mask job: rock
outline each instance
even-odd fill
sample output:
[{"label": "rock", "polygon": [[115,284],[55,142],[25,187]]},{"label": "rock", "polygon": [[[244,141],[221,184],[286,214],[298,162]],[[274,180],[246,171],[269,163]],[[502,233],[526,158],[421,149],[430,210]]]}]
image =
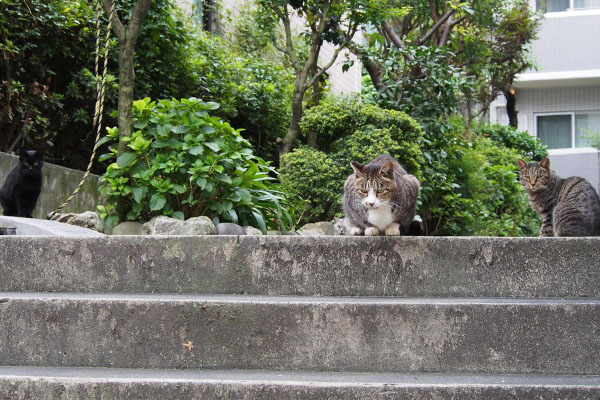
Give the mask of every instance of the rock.
[{"label": "rock", "polygon": [[262,232],[260,230],[250,226],[243,227],[239,225],[232,223],[221,223],[216,226],[218,236],[219,235],[262,235]]},{"label": "rock", "polygon": [[247,227],[244,227],[246,233],[244,234],[249,235],[263,235],[262,231],[256,228],[249,226],[245,226]]},{"label": "rock", "polygon": [[111,235],[143,235],[144,233],[142,224],[137,222],[127,221],[119,224],[112,228],[110,232]]},{"label": "rock", "polygon": [[234,223],[219,223],[216,227],[218,236],[219,235],[246,235],[246,233],[245,229],[241,226]]},{"label": "rock", "polygon": [[54,221],[66,223],[72,225],[94,230],[103,234],[104,228],[103,222],[97,213],[92,211],[87,211],[82,213],[67,213],[63,214],[59,213],[53,214],[49,219]]},{"label": "rock", "polygon": [[324,220],[323,222],[311,223],[305,225],[301,227],[298,231],[300,235],[309,236],[335,235],[334,229],[334,225],[330,222]]},{"label": "rock", "polygon": [[184,221],[164,216],[158,216],[153,218],[149,221],[143,224],[143,230],[145,234],[162,235],[213,235],[217,233],[216,227],[208,217],[203,216],[190,218]]}]

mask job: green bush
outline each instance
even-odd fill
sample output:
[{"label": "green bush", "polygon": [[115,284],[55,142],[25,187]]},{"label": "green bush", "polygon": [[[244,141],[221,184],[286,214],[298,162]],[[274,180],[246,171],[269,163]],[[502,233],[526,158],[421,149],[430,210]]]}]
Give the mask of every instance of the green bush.
[{"label": "green bush", "polygon": [[519,183],[517,159],[523,157],[521,149],[513,149],[476,134],[466,139],[462,132],[447,131],[445,135],[438,135],[429,140],[427,148],[424,152],[426,163],[423,168],[427,180],[421,187],[421,206],[419,211],[424,223],[425,233],[429,235],[470,236],[474,235],[493,236],[536,236],[540,222],[539,217],[528,203],[527,195]]},{"label": "green bush", "polygon": [[[287,230],[294,223],[290,198],[274,180],[275,171],[268,163],[253,155],[249,142],[227,123],[208,114],[218,108],[218,103],[207,103],[195,98],[152,102],[148,98],[134,102],[134,133],[128,141],[128,151],[117,157],[116,145],[101,159],[114,160],[102,178],[102,193],[107,196],[108,205],[99,207],[108,226],[122,220],[145,221],[156,215],[166,215],[181,219],[202,215],[208,216],[216,222],[224,220],[259,227],[264,233],[267,228]],[[105,142],[118,141],[118,128],[111,128]]]},{"label": "green bush", "polygon": [[311,222],[330,219],[341,212],[341,200],[343,193],[343,184],[347,176],[353,172],[349,164],[352,159],[366,164],[380,154],[387,153],[394,157],[411,173],[422,179],[420,167],[424,162],[421,150],[422,132],[418,124],[404,113],[391,110],[385,110],[373,105],[361,104],[357,98],[328,98],[319,105],[306,110],[301,124],[302,132],[306,135],[310,131],[317,133],[317,149],[301,147],[281,158],[281,180],[294,190],[296,194],[307,200],[308,206],[303,215],[302,222]]},{"label": "green bush", "polygon": [[519,151],[496,145],[488,139],[479,138],[466,148],[462,158],[452,162],[452,167],[457,173],[458,180],[461,184],[459,190],[466,206],[469,211],[468,217],[461,221],[453,221],[454,225],[459,222],[462,227],[449,225],[448,229],[462,235],[493,236],[531,236],[537,234],[540,224],[539,215],[529,206],[528,196],[520,184],[517,160],[523,156]]},{"label": "green bush", "polygon": [[549,155],[546,146],[542,144],[539,139],[530,135],[526,132],[519,131],[509,126],[504,126],[496,124],[481,124],[475,127],[475,131],[478,136],[488,137],[496,144],[500,146],[513,149],[521,153],[522,157],[526,157],[532,160],[540,161]]},{"label": "green bush", "polygon": [[327,220],[341,212],[341,199],[343,191],[343,185],[346,175],[341,172],[338,164],[326,154],[318,150],[306,147],[298,147],[291,152],[283,155],[280,161],[280,176],[281,182],[292,190],[298,196],[304,199],[305,203],[297,208],[302,209],[302,223]]}]

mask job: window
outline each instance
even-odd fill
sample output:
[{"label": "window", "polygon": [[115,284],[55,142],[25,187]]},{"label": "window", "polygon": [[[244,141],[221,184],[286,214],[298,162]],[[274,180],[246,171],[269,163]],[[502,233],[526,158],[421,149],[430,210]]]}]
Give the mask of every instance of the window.
[{"label": "window", "polygon": [[600,133],[600,112],[593,112],[589,113],[565,113],[546,115],[536,115],[536,127],[537,137],[550,149],[557,149],[589,147],[586,136],[596,133]]},{"label": "window", "polygon": [[587,9],[600,8],[600,0],[536,0],[536,10],[541,10],[545,12],[558,12],[570,10],[578,10]]}]

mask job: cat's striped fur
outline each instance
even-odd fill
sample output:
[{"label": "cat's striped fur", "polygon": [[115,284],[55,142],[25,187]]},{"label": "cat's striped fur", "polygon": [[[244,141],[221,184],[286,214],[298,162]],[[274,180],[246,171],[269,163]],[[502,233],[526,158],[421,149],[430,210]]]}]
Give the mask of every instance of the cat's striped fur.
[{"label": "cat's striped fur", "polygon": [[382,154],[366,165],[353,161],[351,163],[354,173],[347,178],[344,187],[344,199],[343,206],[345,229],[346,234],[353,235],[364,235],[373,236],[382,234],[389,235],[405,235],[411,228],[416,209],[416,203],[420,185],[416,177],[407,173],[401,165],[392,157],[386,154]]},{"label": "cat's striped fur", "polygon": [[520,177],[521,183],[529,195],[531,205],[541,216],[543,221],[540,233],[541,237],[564,236],[600,236],[600,198],[596,191],[588,181],[580,177],[561,178],[550,172],[550,159],[546,158],[540,162],[528,163],[519,159]]}]

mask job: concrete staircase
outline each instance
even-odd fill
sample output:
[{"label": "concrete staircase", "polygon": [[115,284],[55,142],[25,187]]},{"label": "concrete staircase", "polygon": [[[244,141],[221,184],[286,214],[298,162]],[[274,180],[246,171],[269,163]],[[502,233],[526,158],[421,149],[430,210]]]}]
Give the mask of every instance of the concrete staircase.
[{"label": "concrete staircase", "polygon": [[600,391],[600,238],[555,239],[334,237],[247,236],[237,237],[92,237],[86,238],[1,236],[0,245],[0,399],[347,399],[599,399]]}]

